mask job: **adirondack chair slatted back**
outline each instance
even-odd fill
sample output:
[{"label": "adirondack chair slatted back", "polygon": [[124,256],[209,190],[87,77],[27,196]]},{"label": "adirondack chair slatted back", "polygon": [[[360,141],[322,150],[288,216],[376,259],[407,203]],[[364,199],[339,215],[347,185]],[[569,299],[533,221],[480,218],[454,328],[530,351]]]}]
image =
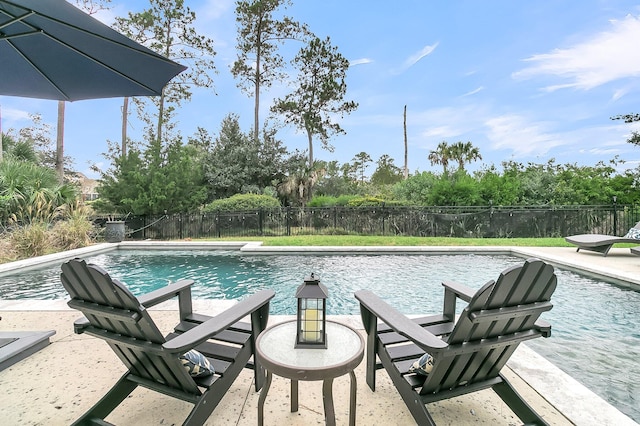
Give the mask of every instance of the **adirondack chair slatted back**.
[{"label": "adirondack chair slatted back", "polygon": [[160,383],[180,391],[196,395],[201,393],[196,383],[180,363],[179,354],[165,352],[161,346],[166,340],[145,308],[127,288],[119,281],[110,277],[108,273],[98,266],[86,264],[84,260],[73,259],[62,265],[61,282],[72,298],[68,303],[70,307],[80,310],[90,323],[85,332],[105,340],[132,373],[142,379]]},{"label": "adirondack chair slatted back", "polygon": [[502,273],[496,282],[491,281],[483,286],[475,295],[461,314],[452,332],[446,339],[450,350],[434,355],[436,359],[433,371],[429,374],[420,391],[421,395],[436,392],[442,389],[450,389],[497,376],[506,362],[521,342],[540,334],[533,326],[542,313],[551,309],[550,298],[556,287],[557,281],[552,265],[537,260],[525,262],[523,266],[510,268]]}]

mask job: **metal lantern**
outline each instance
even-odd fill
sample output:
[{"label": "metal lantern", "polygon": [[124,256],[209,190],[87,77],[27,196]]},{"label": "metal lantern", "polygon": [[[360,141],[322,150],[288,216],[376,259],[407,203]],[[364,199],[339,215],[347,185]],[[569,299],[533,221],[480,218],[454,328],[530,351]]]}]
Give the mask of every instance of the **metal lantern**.
[{"label": "metal lantern", "polygon": [[295,348],[314,348],[327,349],[326,322],[326,300],[328,296],[327,288],[316,279],[313,273],[297,288],[296,297],[298,302],[297,313],[297,327]]}]

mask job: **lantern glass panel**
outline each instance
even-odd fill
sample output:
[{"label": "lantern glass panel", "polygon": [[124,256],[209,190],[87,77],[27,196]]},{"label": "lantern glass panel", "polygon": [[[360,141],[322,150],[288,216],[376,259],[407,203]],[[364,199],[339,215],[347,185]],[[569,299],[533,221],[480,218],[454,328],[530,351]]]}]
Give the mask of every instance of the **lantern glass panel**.
[{"label": "lantern glass panel", "polygon": [[320,299],[301,299],[301,314],[302,342],[313,343],[321,343],[322,339],[324,307],[324,300]]}]

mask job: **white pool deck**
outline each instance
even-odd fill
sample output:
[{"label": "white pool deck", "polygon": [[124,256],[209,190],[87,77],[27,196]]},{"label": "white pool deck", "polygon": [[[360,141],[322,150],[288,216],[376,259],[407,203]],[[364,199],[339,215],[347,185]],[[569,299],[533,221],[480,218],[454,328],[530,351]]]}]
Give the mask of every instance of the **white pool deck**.
[{"label": "white pool deck", "polygon": [[[0,300],[0,332],[43,330],[56,330],[49,346],[0,372],[0,409],[3,425],[69,425],[95,403],[126,370],[104,342],[89,336],[74,334],[72,324],[79,314],[68,308],[65,301]],[[514,382],[520,394],[552,425],[634,425],[638,424],[527,347],[521,345],[502,372]],[[628,248],[613,248],[606,257],[597,253],[579,252],[572,248],[464,247],[264,247],[258,242],[197,243],[197,248],[216,248],[237,249],[256,254],[279,252],[334,253],[360,252],[367,253],[497,253],[539,258],[561,266],[615,279],[622,284],[640,289],[640,256],[632,255]],[[465,425],[470,424],[513,425],[521,423],[490,389],[428,406],[438,425]],[[357,425],[410,425],[415,423],[383,369],[379,370],[376,393],[365,385],[363,362],[356,370],[357,384]],[[265,425],[303,425],[324,423],[320,382],[300,382],[300,410],[296,413],[290,413],[289,384],[287,380],[275,376],[265,406]],[[162,425],[181,424],[191,408],[190,404],[138,388],[107,420],[120,425]],[[205,424],[257,425],[257,406],[259,394],[252,388],[252,372],[245,370]],[[337,425],[348,424],[348,375],[334,380]],[[169,331],[177,319],[177,303],[167,302],[151,310],[162,330]],[[56,262],[115,248],[115,244],[102,244],[97,246],[44,257],[47,262]],[[225,301],[195,300],[193,305],[196,312],[214,315],[234,302]],[[166,248],[194,247],[193,243],[145,243],[120,243],[124,247]],[[0,273],[22,268],[31,268],[43,258],[0,265]],[[334,316],[335,320],[349,324],[363,332],[359,316]],[[283,320],[286,316],[271,316],[270,325]]]}]

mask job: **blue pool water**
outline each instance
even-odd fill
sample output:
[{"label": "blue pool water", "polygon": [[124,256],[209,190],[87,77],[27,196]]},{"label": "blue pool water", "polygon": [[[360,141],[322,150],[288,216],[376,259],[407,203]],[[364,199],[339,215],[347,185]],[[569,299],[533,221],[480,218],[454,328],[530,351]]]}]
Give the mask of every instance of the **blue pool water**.
[{"label": "blue pool water", "polygon": [[[190,278],[196,281],[192,289],[194,298],[237,299],[263,288],[272,288],[277,292],[271,306],[271,314],[294,314],[296,303],[294,296],[296,287],[312,272],[329,288],[328,314],[358,314],[359,310],[353,292],[363,288],[369,289],[406,314],[436,313],[442,309],[442,280],[456,280],[476,289],[508,267],[523,263],[521,258],[499,255],[326,255],[319,256],[297,255],[243,255],[236,251],[166,251],[131,251],[116,251],[87,258],[91,262],[101,266],[128,285],[134,294],[142,294],[180,279]],[[532,348],[635,420],[640,422],[640,361],[640,331],[636,325],[640,314],[640,292],[631,291],[568,271],[557,269],[559,285],[552,299],[555,308],[542,316],[553,326],[552,338],[527,342]],[[62,299],[68,297],[59,281],[59,265],[49,268],[0,277],[0,299]]]}]

